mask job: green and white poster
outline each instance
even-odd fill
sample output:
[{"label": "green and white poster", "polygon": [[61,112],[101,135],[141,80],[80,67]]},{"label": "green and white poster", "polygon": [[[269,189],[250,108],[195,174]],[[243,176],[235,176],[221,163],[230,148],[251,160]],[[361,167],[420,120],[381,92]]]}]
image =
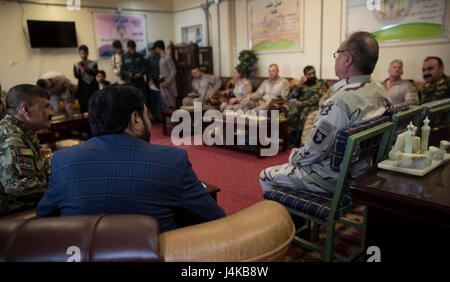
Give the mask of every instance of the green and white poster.
[{"label": "green and white poster", "polygon": [[437,38],[445,36],[446,31],[447,7],[449,1],[443,0],[347,0],[347,35],[355,31],[366,31],[370,32],[376,37],[379,42]]}]

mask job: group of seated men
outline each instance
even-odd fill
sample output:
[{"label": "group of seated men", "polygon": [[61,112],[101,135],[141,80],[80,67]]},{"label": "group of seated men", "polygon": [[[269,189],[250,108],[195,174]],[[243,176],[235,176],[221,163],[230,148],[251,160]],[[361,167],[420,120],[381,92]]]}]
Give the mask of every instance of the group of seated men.
[{"label": "group of seated men", "polygon": [[[11,87],[6,98],[6,115],[0,122],[0,216],[37,206],[37,216],[55,216],[109,214],[141,214],[153,216],[159,223],[161,232],[188,225],[225,217],[223,209],[210,197],[194,172],[185,149],[150,144],[151,126],[144,97],[135,87],[117,84],[110,85],[95,93],[89,100],[89,123],[94,136],[83,144],[56,152],[50,165],[40,152],[40,144],[35,132],[42,128],[48,128],[53,111],[50,106],[48,91],[33,85],[23,84]],[[263,191],[269,191],[278,186],[284,186],[312,191],[333,193],[338,174],[330,168],[330,156],[336,133],[342,128],[362,123],[382,116],[392,105],[385,88],[370,78],[379,56],[378,43],[369,32],[356,32],[344,40],[335,53],[335,71],[340,80],[330,90],[330,97],[321,106],[304,146],[291,151],[289,163],[265,169],[261,172],[260,181]],[[219,93],[229,95],[237,91],[235,97],[220,102],[219,107],[247,105],[254,100],[252,107],[268,108],[274,99],[290,97],[284,81],[278,75],[278,67],[272,65],[270,78],[255,95],[241,96],[242,88],[248,90],[248,83],[237,82],[234,90]],[[427,82],[421,93],[421,102],[449,97],[448,81],[438,60],[433,58],[424,62],[424,76]],[[301,87],[307,89],[316,86],[320,95],[325,91],[322,80],[316,80],[312,67],[306,71]],[[318,100],[310,92],[296,89],[290,94],[297,100],[291,105],[312,107],[307,98]],[[353,177],[360,175],[370,164],[370,160],[361,160],[355,164],[351,172]],[[198,85],[214,85],[212,77],[200,73]],[[208,87],[195,99],[207,95],[213,99],[216,89]],[[279,88],[279,96],[269,90]],[[203,84],[202,79],[209,81]]]},{"label": "group of seated men", "polygon": [[[233,72],[234,88],[221,91],[221,80],[213,75],[202,73],[196,65],[191,70],[193,92],[189,93],[183,100],[183,106],[193,106],[193,102],[201,102],[203,109],[231,110],[238,111],[278,109],[286,114],[289,135],[288,140],[289,149],[305,145],[306,138],[316,116],[319,108],[335,92],[328,88],[326,81],[317,78],[316,71],[313,66],[306,66],[303,70],[303,75],[297,84],[290,88],[289,83],[285,78],[280,77],[278,64],[270,64],[268,71],[269,77],[253,93],[250,80],[245,77],[244,70],[241,66],[236,66]],[[403,62],[398,59],[391,61],[388,70],[389,77],[380,84],[385,88],[393,106],[398,108],[426,103],[438,99],[449,98],[450,79],[444,73],[443,61],[438,57],[427,57],[423,64],[423,77],[426,82],[418,95],[416,87],[408,80],[402,79],[403,69]]]}]

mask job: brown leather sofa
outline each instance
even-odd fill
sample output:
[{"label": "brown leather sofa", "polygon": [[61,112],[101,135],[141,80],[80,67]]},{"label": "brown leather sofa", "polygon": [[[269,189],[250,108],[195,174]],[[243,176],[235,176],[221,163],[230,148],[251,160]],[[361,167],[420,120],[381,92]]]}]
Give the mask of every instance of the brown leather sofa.
[{"label": "brown leather sofa", "polygon": [[284,207],[277,202],[265,200],[224,218],[159,234],[158,224],[152,217],[141,215],[108,215],[42,218],[34,216],[33,212],[25,212],[6,217],[0,219],[0,261],[63,261],[78,260],[84,262],[139,261],[202,261],[227,262],[284,261],[287,250],[295,234],[295,228],[290,216]]}]

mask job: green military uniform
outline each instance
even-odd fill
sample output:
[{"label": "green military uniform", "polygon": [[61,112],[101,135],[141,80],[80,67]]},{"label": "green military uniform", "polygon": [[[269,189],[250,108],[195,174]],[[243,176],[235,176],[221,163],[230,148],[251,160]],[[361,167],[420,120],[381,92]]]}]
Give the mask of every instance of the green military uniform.
[{"label": "green military uniform", "polygon": [[434,85],[429,83],[425,83],[421,91],[420,92],[420,104],[422,104],[430,102],[437,100],[448,98],[450,98],[450,78],[443,74],[443,76],[437,81],[439,82]]},{"label": "green military uniform", "polygon": [[0,122],[0,198],[0,216],[14,212],[34,207],[43,195],[47,186],[49,174],[49,164],[48,160],[44,158],[40,150],[40,143],[36,134],[32,129],[21,121],[10,115],[6,115]]},{"label": "green military uniform", "polygon": [[309,114],[313,112],[319,108],[318,104],[320,99],[326,92],[328,88],[327,83],[323,80],[319,79],[315,84],[310,86],[306,85],[300,87],[297,85],[292,88],[288,97],[290,99],[296,99],[302,102],[302,105],[298,106],[294,104],[290,105],[289,110],[287,116],[287,123],[289,132],[292,133],[290,139],[291,147],[299,145],[297,144],[300,140],[306,119]]}]

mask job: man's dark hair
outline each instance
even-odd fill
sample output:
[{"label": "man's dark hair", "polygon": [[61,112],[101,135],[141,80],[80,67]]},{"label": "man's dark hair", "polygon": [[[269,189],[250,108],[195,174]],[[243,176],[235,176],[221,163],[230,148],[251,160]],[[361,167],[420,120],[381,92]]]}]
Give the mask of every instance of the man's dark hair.
[{"label": "man's dark hair", "polygon": [[425,62],[429,60],[435,59],[438,63],[439,67],[442,67],[443,66],[443,62],[441,58],[439,57],[433,56],[429,56],[423,61]]},{"label": "man's dark hair", "polygon": [[22,84],[12,87],[8,92],[6,98],[6,107],[7,113],[12,115],[16,115],[20,106],[24,103],[28,104],[30,107],[33,106],[37,98],[44,98],[48,99],[50,95],[48,91],[45,90],[38,86],[29,84]]},{"label": "man's dark hair", "polygon": [[310,65],[306,66],[303,70],[304,75],[305,75],[312,69],[314,69],[314,67]]},{"label": "man's dark hair", "polygon": [[115,40],[112,45],[114,49],[115,48],[117,49],[122,48],[122,44],[119,40]]},{"label": "man's dark hair", "polygon": [[106,77],[106,74],[104,70],[98,70],[97,74],[99,74],[99,73]]},{"label": "man's dark hair", "polygon": [[158,48],[162,50],[165,50],[165,45],[163,41],[162,40],[158,40],[154,43],[153,48]]},{"label": "man's dark hair", "polygon": [[37,79],[36,85],[42,88],[43,89],[45,89],[47,87],[48,83],[49,82],[45,79],[39,79],[38,81]]},{"label": "man's dark hair", "polygon": [[195,65],[193,67],[192,65],[190,69],[191,71],[197,69],[200,71],[200,70],[199,66]]},{"label": "man's dark hair", "polygon": [[343,46],[343,50],[348,50],[353,57],[354,63],[356,70],[365,75],[370,75],[373,71],[375,67],[378,60],[379,52],[379,47],[378,43],[373,35],[367,32],[354,32],[346,41],[345,46]]},{"label": "man's dark hair", "polygon": [[131,40],[130,39],[127,43],[127,47],[136,48],[136,44],[135,41]]},{"label": "man's dark hair", "polygon": [[116,83],[106,87],[101,90],[96,92],[89,100],[89,122],[93,136],[98,136],[108,134],[112,134],[123,133],[130,123],[131,114],[136,110],[143,119],[145,102],[143,96],[139,90],[133,86],[129,85],[121,85]]},{"label": "man's dark hair", "polygon": [[86,51],[84,52],[89,53],[89,50],[87,46],[86,45],[83,45],[79,46],[78,52],[79,50],[79,52],[82,51]]}]

